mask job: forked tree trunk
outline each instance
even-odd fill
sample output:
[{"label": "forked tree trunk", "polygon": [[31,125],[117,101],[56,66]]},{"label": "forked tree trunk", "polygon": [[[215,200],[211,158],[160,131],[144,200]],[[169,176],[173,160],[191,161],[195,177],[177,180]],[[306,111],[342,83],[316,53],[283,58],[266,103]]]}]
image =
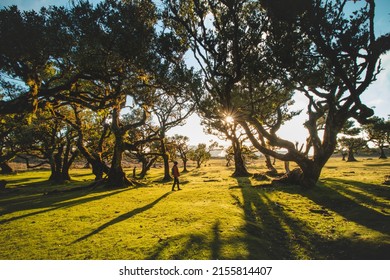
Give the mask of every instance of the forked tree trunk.
[{"label": "forked tree trunk", "polygon": [[90,165],[92,168],[92,172],[95,176],[95,181],[98,181],[102,179],[104,174],[108,174],[109,170],[109,168],[104,162],[102,159],[100,152],[90,153],[80,141],[78,141],[77,145],[80,152],[85,158],[87,161],[87,165]]},{"label": "forked tree trunk", "polygon": [[51,173],[50,178],[49,176],[49,181],[55,182],[56,183],[60,183],[65,181],[66,179],[63,178],[62,173],[62,155],[64,147],[62,145],[58,147],[57,152],[57,153],[52,155],[49,160],[50,161]]},{"label": "forked tree trunk", "polygon": [[91,159],[90,163],[92,167],[92,172],[95,176],[95,181],[98,181],[102,179],[104,174],[109,172],[109,169],[103,161],[101,160],[94,159],[94,160]]},{"label": "forked tree trunk", "polygon": [[142,165],[142,169],[139,176],[140,178],[144,178],[145,177],[147,173],[156,161],[157,160],[157,156],[149,160],[145,159],[147,158],[141,160]]},{"label": "forked tree trunk", "polygon": [[107,175],[107,180],[106,187],[111,188],[122,188],[127,187],[132,185],[132,182],[127,178],[122,166],[122,162],[123,156],[125,150],[124,143],[124,138],[125,132],[123,128],[120,124],[120,101],[114,108],[113,106],[111,128],[114,136],[115,142],[114,144],[113,155],[110,169]]},{"label": "forked tree trunk", "polygon": [[56,168],[54,170],[53,168],[51,174],[49,178],[49,181],[56,183],[62,183],[66,181],[70,181],[71,179],[69,174],[69,170],[64,170],[64,173]]},{"label": "forked tree trunk", "polygon": [[62,183],[66,181],[70,181],[71,179],[69,172],[71,166],[75,159],[77,155],[77,152],[71,153],[70,154],[70,150],[68,147],[64,152],[64,146],[62,145],[57,149],[57,153],[52,156],[49,160],[51,168],[51,174],[48,180],[57,183]]},{"label": "forked tree trunk", "polygon": [[81,120],[76,109],[75,111],[76,121],[78,125],[74,127],[78,134],[78,138],[77,145],[78,149],[87,161],[86,168],[92,167],[92,172],[95,176],[95,181],[100,181],[103,177],[104,174],[108,174],[109,170],[108,166],[104,162],[102,159],[103,144],[109,130],[109,126],[104,124],[104,126],[99,139],[98,144],[94,151],[92,152],[85,147],[84,133],[82,129]]}]

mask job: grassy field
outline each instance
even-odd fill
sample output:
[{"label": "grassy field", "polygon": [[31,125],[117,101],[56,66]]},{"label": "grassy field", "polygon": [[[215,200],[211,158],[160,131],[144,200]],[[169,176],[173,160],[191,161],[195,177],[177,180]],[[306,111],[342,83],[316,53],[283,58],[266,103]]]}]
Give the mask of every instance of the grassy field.
[{"label": "grassy field", "polygon": [[[230,176],[232,169],[225,167],[223,160],[213,160],[200,169],[190,168],[190,172],[182,175],[182,191],[171,191],[171,183],[161,183],[162,169],[153,169],[143,187],[112,190],[101,189],[84,189],[68,192],[62,190],[88,185],[93,179],[88,169],[74,169],[71,174],[73,181],[63,185],[51,185],[45,181],[50,174],[46,171],[21,172],[0,178],[8,181],[7,189],[0,193],[0,259],[205,259],[390,259],[390,187],[382,184],[386,175],[390,175],[390,160],[364,159],[351,163],[342,162],[340,158],[333,158],[325,168],[317,188],[306,191],[297,186],[272,186],[266,181],[258,181],[254,178],[234,178]],[[250,171],[258,173],[264,171],[264,164],[258,163],[250,166]],[[282,171],[282,164],[277,163],[277,167]]]}]

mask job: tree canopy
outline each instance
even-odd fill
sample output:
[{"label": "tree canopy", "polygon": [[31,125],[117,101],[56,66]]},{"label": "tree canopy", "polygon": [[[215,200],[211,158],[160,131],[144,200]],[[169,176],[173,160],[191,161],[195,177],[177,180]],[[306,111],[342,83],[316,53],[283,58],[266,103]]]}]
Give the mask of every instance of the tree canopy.
[{"label": "tree canopy", "polygon": [[[192,70],[186,68],[183,62],[183,53],[186,49],[171,31],[161,26],[160,16],[153,1],[125,1],[105,0],[94,6],[87,1],[80,1],[67,8],[53,6],[36,11],[20,11],[16,6],[8,7],[0,11],[1,40],[5,42],[0,49],[0,65],[2,89],[0,103],[0,115],[25,113],[32,120],[43,114],[49,114],[55,122],[69,130],[74,140],[72,149],[78,149],[91,165],[98,181],[105,172],[108,176],[108,185],[119,186],[130,184],[121,167],[124,151],[133,147],[132,138],[127,137],[128,133],[145,124],[150,115],[163,110],[166,104],[157,102],[156,95],[165,95],[177,100],[197,88]],[[105,143],[108,136],[108,129],[111,136],[109,167],[107,167],[103,157]],[[182,102],[172,103],[172,110],[184,119],[188,114]],[[41,132],[41,139],[30,141],[42,143],[50,138],[49,134]],[[135,117],[126,119],[122,116],[129,113]],[[190,99],[186,98],[186,106],[191,108]],[[35,131],[39,134],[41,126]],[[64,132],[63,127],[57,133]],[[46,121],[48,127],[53,126]],[[95,126],[91,132],[90,126]],[[7,136],[5,130],[3,139]]]}]

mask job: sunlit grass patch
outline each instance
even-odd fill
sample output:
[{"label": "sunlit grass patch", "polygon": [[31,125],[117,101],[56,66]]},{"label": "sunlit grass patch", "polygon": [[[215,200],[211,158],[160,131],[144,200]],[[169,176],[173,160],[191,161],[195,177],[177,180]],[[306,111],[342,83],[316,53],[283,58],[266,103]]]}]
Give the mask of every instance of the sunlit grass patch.
[{"label": "sunlit grass patch", "polygon": [[[365,160],[350,164],[335,158],[329,162],[317,187],[310,190],[304,190],[297,186],[280,185],[272,186],[269,181],[259,181],[253,177],[232,178],[233,169],[225,166],[223,160],[213,160],[210,164],[197,169],[191,166],[189,172],[181,174],[182,191],[171,191],[171,182],[161,183],[162,169],[152,169],[142,187],[113,190],[102,189],[81,189],[70,192],[47,193],[56,189],[62,190],[88,185],[94,179],[87,169],[72,170],[72,181],[61,185],[52,185],[46,181],[49,175],[47,171],[23,172],[15,175],[3,176],[8,182],[7,192],[0,194],[0,241],[2,245],[0,259],[368,259],[390,259],[390,202],[390,188],[380,183],[390,172],[389,161]],[[260,173],[265,171],[264,163],[252,164],[249,172]],[[282,163],[276,162],[278,170],[283,171]]]}]

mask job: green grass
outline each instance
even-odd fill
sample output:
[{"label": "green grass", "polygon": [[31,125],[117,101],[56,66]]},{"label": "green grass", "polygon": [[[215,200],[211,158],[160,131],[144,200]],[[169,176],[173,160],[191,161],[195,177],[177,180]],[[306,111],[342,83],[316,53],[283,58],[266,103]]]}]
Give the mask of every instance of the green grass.
[{"label": "green grass", "polygon": [[[266,181],[258,181],[253,178],[231,178],[232,169],[225,167],[223,160],[212,160],[208,166],[197,169],[191,167],[189,172],[181,176],[183,190],[171,192],[171,183],[161,183],[162,169],[153,169],[142,187],[112,190],[100,189],[52,193],[46,194],[54,190],[64,190],[89,184],[93,177],[87,169],[72,170],[72,182],[61,185],[51,185],[45,181],[50,174],[46,171],[31,171],[0,177],[8,181],[7,190],[0,194],[0,259],[311,259],[390,259],[390,187],[382,184],[386,175],[390,175],[390,160],[365,159],[352,163],[343,162],[338,158],[333,158],[325,168],[317,188],[306,191],[297,186],[272,186]],[[262,163],[250,165],[252,172],[265,171]],[[282,164],[277,163],[278,170],[282,171]]]}]

